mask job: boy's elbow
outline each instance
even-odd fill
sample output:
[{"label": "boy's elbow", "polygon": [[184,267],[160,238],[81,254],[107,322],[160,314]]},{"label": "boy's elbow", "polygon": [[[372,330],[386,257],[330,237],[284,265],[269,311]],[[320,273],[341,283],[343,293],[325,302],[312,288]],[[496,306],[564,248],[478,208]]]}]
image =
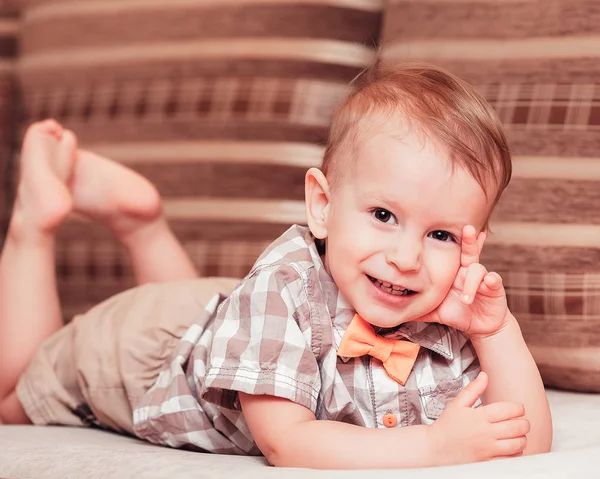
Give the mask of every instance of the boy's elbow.
[{"label": "boy's elbow", "polygon": [[276,467],[292,467],[296,468],[311,467],[314,457],[311,451],[302,446],[304,442],[301,438],[301,432],[297,431],[288,430],[283,434],[277,435],[277,439],[273,439],[269,441],[263,441],[259,446],[262,453],[270,465]]},{"label": "boy's elbow", "polygon": [[267,444],[261,446],[261,451],[270,465],[276,467],[293,467],[296,465],[292,463],[294,456],[290,452],[290,448],[286,441],[276,441],[275,444]]}]

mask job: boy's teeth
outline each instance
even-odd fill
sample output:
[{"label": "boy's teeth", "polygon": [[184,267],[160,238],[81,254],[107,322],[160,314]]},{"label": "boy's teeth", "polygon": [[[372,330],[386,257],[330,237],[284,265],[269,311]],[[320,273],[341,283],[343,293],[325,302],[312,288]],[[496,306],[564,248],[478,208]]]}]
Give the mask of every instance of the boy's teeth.
[{"label": "boy's teeth", "polygon": [[386,282],[373,278],[377,284],[378,284],[381,289],[389,293],[397,295],[408,295],[410,291],[407,289],[394,285],[392,286],[390,283]]}]

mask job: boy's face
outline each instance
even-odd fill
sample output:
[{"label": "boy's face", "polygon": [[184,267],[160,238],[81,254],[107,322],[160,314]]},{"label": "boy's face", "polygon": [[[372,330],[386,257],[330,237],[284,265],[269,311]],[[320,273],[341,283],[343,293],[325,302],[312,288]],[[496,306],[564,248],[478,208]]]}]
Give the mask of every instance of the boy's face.
[{"label": "boy's face", "polygon": [[460,265],[462,228],[471,224],[480,232],[489,214],[490,204],[478,183],[468,172],[457,166],[453,170],[446,154],[421,135],[408,131],[399,138],[392,122],[388,122],[354,148],[355,159],[348,162],[348,170],[330,193],[326,214],[326,248],[325,265],[344,296],[364,319],[373,325],[386,328],[414,320],[432,311],[443,301],[455,279]]}]

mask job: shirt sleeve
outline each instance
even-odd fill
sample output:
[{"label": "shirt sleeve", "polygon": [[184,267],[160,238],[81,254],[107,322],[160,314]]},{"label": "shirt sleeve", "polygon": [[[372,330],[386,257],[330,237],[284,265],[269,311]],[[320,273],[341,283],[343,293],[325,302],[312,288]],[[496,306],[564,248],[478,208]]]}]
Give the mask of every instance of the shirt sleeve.
[{"label": "shirt sleeve", "polygon": [[309,409],[315,414],[321,383],[317,360],[311,346],[310,308],[304,283],[298,272],[291,267],[270,267],[259,270],[244,280],[232,294],[223,302],[216,315],[204,384],[201,392],[203,399],[225,408],[240,410],[238,393],[273,396],[288,399]]}]

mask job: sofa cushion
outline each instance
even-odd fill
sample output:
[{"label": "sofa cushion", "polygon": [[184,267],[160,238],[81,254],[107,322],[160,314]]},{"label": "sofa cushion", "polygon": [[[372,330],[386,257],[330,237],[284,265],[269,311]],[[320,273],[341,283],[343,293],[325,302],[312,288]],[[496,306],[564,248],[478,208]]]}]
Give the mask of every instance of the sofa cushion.
[{"label": "sofa cushion", "polygon": [[17,109],[16,70],[16,60],[19,25],[18,12],[13,2],[0,2],[0,192],[0,245],[1,245],[8,225],[8,221],[14,193],[15,163],[12,159],[15,155],[15,141]]},{"label": "sofa cushion", "polygon": [[[286,2],[271,0],[216,0],[197,2],[186,0],[107,0],[85,1],[42,0],[30,3],[24,11],[20,73],[27,122],[53,116],[75,131],[83,146],[127,164],[153,181],[164,197],[166,211],[174,229],[203,275],[243,276],[266,244],[295,222],[304,222],[304,174],[308,166],[319,165],[332,111],[346,92],[346,85],[372,58],[380,30],[381,0]],[[58,254],[61,293],[68,316],[132,284],[132,277],[121,249],[103,229],[75,220],[62,228]]]},{"label": "sofa cushion", "polygon": [[562,388],[600,392],[600,136],[597,131],[600,126],[600,57],[597,36],[600,32],[600,10],[587,1],[565,2],[466,2],[459,0],[424,2],[390,0],[385,15],[383,37],[383,56],[391,61],[422,60],[436,63],[472,82],[495,107],[506,128],[514,158],[513,179],[490,223],[492,232],[483,253],[483,263],[503,276],[511,309],[519,320],[524,334],[547,385]]}]

